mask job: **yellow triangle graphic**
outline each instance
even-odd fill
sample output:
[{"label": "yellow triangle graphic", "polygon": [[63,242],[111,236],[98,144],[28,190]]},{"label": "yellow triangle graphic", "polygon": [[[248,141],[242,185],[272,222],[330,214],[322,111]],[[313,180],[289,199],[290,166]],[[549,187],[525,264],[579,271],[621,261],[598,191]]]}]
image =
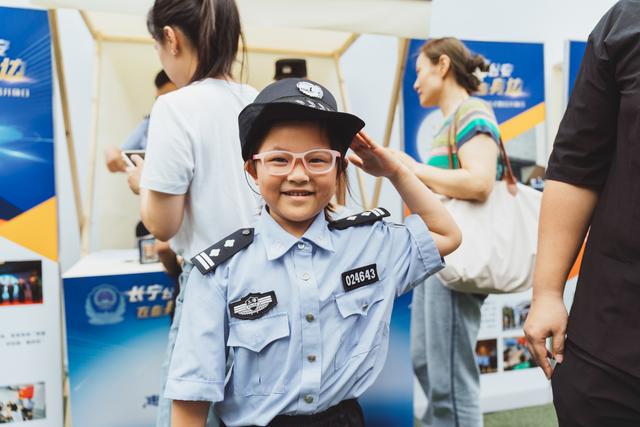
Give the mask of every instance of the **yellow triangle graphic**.
[{"label": "yellow triangle graphic", "polygon": [[58,260],[58,249],[57,206],[56,196],[52,198],[8,221],[0,224],[0,236],[40,254],[54,261]]},{"label": "yellow triangle graphic", "polygon": [[499,125],[500,134],[504,142],[506,142],[516,137],[540,123],[542,123],[545,119],[545,103],[543,102],[521,113]]}]

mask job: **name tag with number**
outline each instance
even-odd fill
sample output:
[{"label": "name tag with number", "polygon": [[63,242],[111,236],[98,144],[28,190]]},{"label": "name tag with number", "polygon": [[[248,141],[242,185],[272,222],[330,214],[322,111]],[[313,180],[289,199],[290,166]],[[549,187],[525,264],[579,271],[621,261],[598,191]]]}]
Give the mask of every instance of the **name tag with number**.
[{"label": "name tag with number", "polygon": [[347,292],[376,282],[379,280],[376,263],[347,271],[342,273],[342,281],[343,287]]}]

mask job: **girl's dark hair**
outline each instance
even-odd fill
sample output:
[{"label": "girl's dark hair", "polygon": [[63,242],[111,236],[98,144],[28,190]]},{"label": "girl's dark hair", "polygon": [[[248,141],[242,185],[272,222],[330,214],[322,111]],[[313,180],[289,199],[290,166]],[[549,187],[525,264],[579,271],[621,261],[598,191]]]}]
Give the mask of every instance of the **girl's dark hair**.
[{"label": "girl's dark hair", "polygon": [[177,27],[183,32],[197,51],[198,65],[190,82],[194,82],[208,77],[215,78],[231,75],[231,69],[237,54],[240,40],[242,39],[243,53],[243,59],[246,55],[244,39],[241,29],[240,18],[235,0],[156,0],[147,15],[147,25],[149,33],[156,41],[164,42],[164,36],[163,27],[168,26]]},{"label": "girl's dark hair", "polygon": [[428,40],[421,48],[421,52],[430,60],[433,65],[437,64],[441,56],[446,54],[450,59],[450,68],[457,83],[465,89],[470,94],[477,91],[481,82],[474,73],[478,69],[481,71],[488,71],[489,65],[486,60],[482,55],[472,54],[464,44],[459,39],[452,37],[446,37]]}]

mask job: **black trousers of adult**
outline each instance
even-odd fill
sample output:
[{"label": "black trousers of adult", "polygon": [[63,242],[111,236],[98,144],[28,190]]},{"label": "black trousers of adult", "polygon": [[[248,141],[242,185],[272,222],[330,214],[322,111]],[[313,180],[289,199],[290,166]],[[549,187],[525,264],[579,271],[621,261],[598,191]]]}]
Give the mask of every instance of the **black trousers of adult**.
[{"label": "black trousers of adult", "polygon": [[640,427],[640,379],[596,358],[575,345],[570,341],[566,341],[563,364],[556,365],[552,378],[553,399],[560,427]]},{"label": "black trousers of adult", "polygon": [[[361,408],[356,399],[346,400],[319,413],[308,415],[294,415],[292,416],[284,415],[276,416],[266,427],[364,427],[364,416]],[[221,427],[226,427],[223,423]]]}]

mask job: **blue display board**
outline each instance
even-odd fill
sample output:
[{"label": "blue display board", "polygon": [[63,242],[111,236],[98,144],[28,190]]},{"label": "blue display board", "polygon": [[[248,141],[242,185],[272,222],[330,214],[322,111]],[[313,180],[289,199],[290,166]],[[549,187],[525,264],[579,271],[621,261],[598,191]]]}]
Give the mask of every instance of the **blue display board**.
[{"label": "blue display board", "polygon": [[[542,43],[519,43],[463,41],[472,52],[482,54],[490,63],[489,71],[479,74],[481,85],[479,92],[475,94],[488,102],[494,109],[502,136],[504,141],[518,140],[526,133],[545,121],[544,76],[544,51]],[[391,322],[390,343],[387,362],[377,382],[361,399],[367,423],[372,426],[413,426],[414,382],[410,352],[410,305],[412,294],[402,296],[396,301]],[[404,150],[418,161],[427,162],[431,138],[440,128],[444,119],[437,108],[423,108],[413,87],[416,78],[415,63],[424,40],[411,40],[403,82]],[[520,143],[533,145],[531,152],[535,152],[536,137],[523,139]],[[424,402],[418,401],[416,406],[424,406]],[[499,312],[495,318],[501,318]]]},{"label": "blue display board", "polygon": [[172,298],[173,286],[165,272],[105,276],[64,278],[64,291],[72,416],[74,425],[98,427],[154,427],[159,395],[161,366],[166,350],[167,336],[170,324],[169,313],[173,307]]},{"label": "blue display board", "polygon": [[568,61],[567,68],[567,100],[569,99],[575,83],[582,61],[588,43],[581,41],[569,41],[567,48],[567,57]]},{"label": "blue display board", "polygon": [[[502,137],[505,142],[515,138],[544,121],[544,44],[536,43],[489,42],[481,41],[462,41],[472,52],[483,55],[490,63],[489,71],[477,74],[482,83],[478,93],[473,94],[486,100],[493,108],[501,131]],[[442,123],[442,116],[436,108],[424,108],[420,106],[419,99],[413,87],[416,78],[415,63],[425,40],[411,40],[403,83],[404,133],[405,151],[419,161],[426,161],[425,154],[429,150],[424,147],[429,144],[428,135],[432,135]]]},{"label": "blue display board", "polygon": [[372,427],[407,426],[413,426],[413,372],[410,351],[410,321],[411,317],[410,306],[412,296],[411,292],[395,299],[390,328],[390,340],[386,363],[379,377],[369,390],[360,399],[367,426]]}]

